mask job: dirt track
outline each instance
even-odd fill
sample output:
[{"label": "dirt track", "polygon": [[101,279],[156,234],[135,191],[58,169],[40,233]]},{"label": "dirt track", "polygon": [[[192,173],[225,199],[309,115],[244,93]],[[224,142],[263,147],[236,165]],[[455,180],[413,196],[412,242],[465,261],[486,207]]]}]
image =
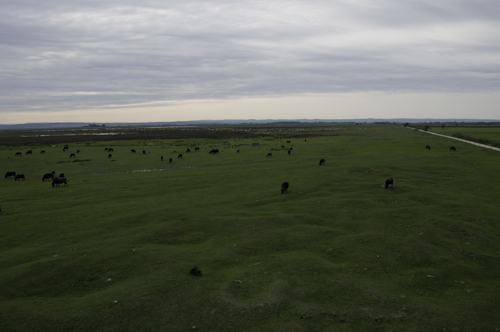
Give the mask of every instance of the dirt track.
[{"label": "dirt track", "polygon": [[[463,139],[445,135],[435,133],[419,129],[417,130],[424,133],[425,133],[443,137],[456,140],[467,143],[485,148],[491,149],[496,151],[500,151],[500,148],[494,147],[487,145],[470,141]],[[411,129],[417,129],[415,128],[405,127]]]}]

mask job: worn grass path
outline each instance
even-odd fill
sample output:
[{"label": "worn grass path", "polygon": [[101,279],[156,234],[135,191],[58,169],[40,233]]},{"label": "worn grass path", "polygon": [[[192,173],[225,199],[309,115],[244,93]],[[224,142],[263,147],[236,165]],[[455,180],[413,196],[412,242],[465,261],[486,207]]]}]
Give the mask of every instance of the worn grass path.
[{"label": "worn grass path", "polygon": [[[452,331],[493,331],[500,326],[495,310],[500,302],[499,159],[498,153],[457,142],[457,153],[449,153],[449,141],[394,126],[367,125],[334,132],[338,135],[304,139],[267,137],[221,141],[197,139],[82,144],[69,147],[82,150],[76,163],[56,148],[43,155],[15,157],[9,148],[0,149],[1,170],[25,172],[27,181],[1,180],[0,199],[0,331],[180,331],[196,329],[202,331]],[[52,170],[66,173],[70,186],[54,188],[40,180],[43,174]],[[166,160],[195,145],[202,151],[188,154],[170,164]],[[194,264],[203,272],[201,278],[188,275]],[[291,183],[288,193],[280,194],[280,186],[285,179]],[[394,188],[382,189],[387,177],[394,177]],[[107,158],[104,146],[114,146],[113,158]],[[147,150],[147,155],[129,153],[131,148]],[[209,149],[220,147],[220,155],[208,155]],[[280,146],[294,147],[290,156]],[[318,166],[320,158],[326,159],[325,166]],[[255,140],[261,143],[259,147],[250,146]]]}]

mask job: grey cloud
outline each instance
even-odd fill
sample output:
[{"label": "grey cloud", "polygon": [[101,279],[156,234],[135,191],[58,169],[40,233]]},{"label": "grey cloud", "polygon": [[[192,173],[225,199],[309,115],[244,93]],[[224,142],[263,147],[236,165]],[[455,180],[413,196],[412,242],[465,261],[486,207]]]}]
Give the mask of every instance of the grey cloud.
[{"label": "grey cloud", "polygon": [[385,25],[403,27],[409,25],[422,25],[437,24],[449,22],[480,21],[497,21],[500,17],[500,6],[495,0],[479,0],[475,1],[467,0],[442,0],[438,1],[426,0],[415,0],[387,1],[383,0],[381,1],[366,2],[367,5],[357,8],[355,16],[363,21]]},{"label": "grey cloud", "polygon": [[[188,99],[221,99],[241,97],[360,91],[454,91],[483,90],[499,87],[500,61],[497,32],[500,6],[492,1],[440,1],[438,5],[430,1],[276,1],[228,2],[101,1],[52,1],[39,2],[3,1],[0,5],[0,88],[2,92],[0,106],[3,111],[40,109],[61,110],[105,107],[154,102],[172,102]],[[441,37],[433,39],[434,26],[456,27],[462,23],[480,24],[479,32],[458,41]],[[391,33],[401,41],[387,37]]]}]

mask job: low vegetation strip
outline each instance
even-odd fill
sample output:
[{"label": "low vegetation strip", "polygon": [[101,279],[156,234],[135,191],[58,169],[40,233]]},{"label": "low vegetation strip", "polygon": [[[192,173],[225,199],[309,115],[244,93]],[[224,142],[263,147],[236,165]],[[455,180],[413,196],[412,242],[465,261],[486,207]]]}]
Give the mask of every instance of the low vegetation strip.
[{"label": "low vegetation strip", "polygon": [[495,142],[488,139],[475,137],[476,136],[466,135],[465,135],[461,133],[455,133],[451,136],[458,138],[474,142],[486,145],[495,147],[500,148],[500,143]]},{"label": "low vegetation strip", "polygon": [[[430,131],[426,131],[421,129],[416,129],[419,131],[425,133],[443,137],[460,141],[466,143],[478,146],[485,148],[491,149],[496,151],[500,151],[499,147],[492,146],[480,143],[463,138],[459,137],[455,137],[436,133]],[[407,127],[407,128],[411,129],[415,129],[413,128]]]}]

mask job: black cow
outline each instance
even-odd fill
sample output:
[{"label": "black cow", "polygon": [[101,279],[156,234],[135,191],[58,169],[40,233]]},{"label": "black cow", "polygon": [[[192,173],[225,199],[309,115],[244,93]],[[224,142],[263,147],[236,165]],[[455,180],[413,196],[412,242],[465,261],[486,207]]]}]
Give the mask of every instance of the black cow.
[{"label": "black cow", "polygon": [[113,148],[108,148],[108,152],[113,152],[114,151]]},{"label": "black cow", "polygon": [[281,188],[281,192],[282,194],[288,189],[289,185],[290,184],[286,181],[282,183]]},{"label": "black cow", "polygon": [[321,159],[319,163],[319,165],[324,165],[325,163],[325,159]]},{"label": "black cow", "polygon": [[54,179],[53,178],[52,187],[58,186],[58,188],[61,183],[64,183],[65,186],[68,186],[67,181],[68,180],[64,177],[58,177]]},{"label": "black cow", "polygon": [[64,147],[63,150],[64,153],[68,148],[69,147]]},{"label": "black cow", "polygon": [[31,155],[32,154],[32,150],[28,150],[26,153],[26,155],[30,154]]},{"label": "black cow", "polygon": [[195,264],[194,268],[191,269],[189,273],[191,274],[189,275],[197,276],[201,276],[202,274],[201,270],[198,269],[196,265]]},{"label": "black cow", "polygon": [[453,146],[449,148],[449,151],[456,151],[456,148]]},{"label": "black cow", "polygon": [[169,163],[172,163],[172,158],[169,158]]},{"label": "black cow", "polygon": [[104,150],[104,151],[108,151],[108,150],[107,146]]},{"label": "black cow", "polygon": [[109,153],[108,158],[112,158],[112,154],[110,154]]},{"label": "black cow", "polygon": [[70,156],[70,158],[75,157],[77,156],[73,153],[71,154],[70,154],[69,158]]},{"label": "black cow", "polygon": [[281,148],[284,149],[286,147],[283,145],[281,145]]},{"label": "black cow", "polygon": [[387,189],[390,184],[393,188],[393,180],[394,179],[390,178],[386,180],[385,183],[385,188]]},{"label": "black cow", "polygon": [[143,155],[146,155],[146,151],[144,150],[142,150]]},{"label": "black cow", "polygon": [[14,177],[16,176],[16,172],[6,172],[5,177],[6,180],[8,177]]},{"label": "black cow", "polygon": [[291,141],[287,141],[287,143],[291,143]]},{"label": "black cow", "polygon": [[195,152],[200,150],[200,148],[199,147],[195,147]]},{"label": "black cow", "polygon": [[64,173],[61,173],[59,176],[59,177],[64,178],[65,177]]},{"label": "black cow", "polygon": [[80,149],[79,151],[78,149],[76,153],[80,153]]},{"label": "black cow", "polygon": [[163,161],[163,156],[161,156],[161,161]]},{"label": "black cow", "polygon": [[25,180],[25,178],[24,174],[19,174],[15,176],[15,181],[23,179],[21,180]]},{"label": "black cow", "polygon": [[240,149],[237,149],[237,153],[241,152],[240,151]]},{"label": "black cow", "polygon": [[41,150],[40,154],[41,152],[41,154],[45,154],[45,150]]},{"label": "black cow", "polygon": [[22,156],[22,153],[20,152],[16,152],[15,156]]},{"label": "black cow", "polygon": [[213,149],[208,153],[211,154],[219,154],[219,149]]},{"label": "black cow", "polygon": [[288,150],[288,155],[292,154],[291,153],[291,150]]},{"label": "black cow", "polygon": [[131,153],[136,153],[136,150],[135,149],[131,149]]},{"label": "black cow", "polygon": [[268,153],[267,156],[267,157],[272,156],[272,153]]},{"label": "black cow", "polygon": [[43,183],[46,180],[50,179],[54,179],[54,173],[48,173],[44,175],[42,179]]},{"label": "black cow", "polygon": [[186,153],[190,153],[192,151],[188,148],[187,147]]},{"label": "black cow", "polygon": [[178,156],[178,159],[183,157],[182,153],[181,155],[180,153]]},{"label": "black cow", "polygon": [[431,150],[430,146],[428,144],[425,148],[429,150]]}]

